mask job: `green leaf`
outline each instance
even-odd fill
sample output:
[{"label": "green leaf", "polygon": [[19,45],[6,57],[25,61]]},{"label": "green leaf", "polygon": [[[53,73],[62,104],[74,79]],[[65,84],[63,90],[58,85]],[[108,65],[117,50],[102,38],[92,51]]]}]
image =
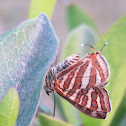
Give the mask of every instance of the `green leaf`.
[{"label": "green leaf", "polygon": [[39,117],[39,121],[41,125],[42,126],[71,126],[71,125],[58,119],[53,118],[48,116],[44,114],[40,114]]},{"label": "green leaf", "polygon": [[125,114],[120,122],[118,126],[125,126],[126,122],[126,114]]},{"label": "green leaf", "polygon": [[[100,126],[100,124],[103,126],[110,126],[111,123],[114,118],[114,115],[115,117],[117,113],[118,115],[117,111],[125,93],[126,86],[125,81],[126,83],[126,77],[125,79],[126,71],[125,73],[126,67],[126,17],[123,17],[107,32],[102,36],[97,45],[95,48],[100,50],[103,45],[107,42],[109,42],[102,52],[102,53],[106,58],[108,62],[110,65],[110,69],[111,73],[110,78],[108,81],[110,83],[106,88],[109,92],[110,99],[112,104],[112,109],[111,113],[110,111],[106,120],[101,120],[93,119],[92,117],[91,121],[90,118],[81,114],[81,116],[85,125],[87,126],[94,125]],[[90,121],[86,121],[88,120],[90,120]]]},{"label": "green leaf", "polygon": [[86,24],[87,25],[93,29],[96,30],[95,24],[94,23],[90,17],[89,17],[87,13],[84,12],[81,8],[76,5],[72,4],[72,5],[67,6],[66,11],[66,17],[69,31],[70,30],[71,30],[78,26],[82,24]]},{"label": "green leaf", "polygon": [[13,87],[17,89],[19,95],[20,103],[20,107],[18,117],[16,123],[17,126],[28,126],[31,122],[32,118],[33,118],[37,108],[43,83],[46,73],[56,56],[57,51],[58,41],[56,35],[48,18],[46,14],[44,13],[43,13],[34,19],[27,20],[11,30],[0,36],[0,90],[0,101],[1,101],[3,97],[8,91],[11,87]]},{"label": "green leaf", "polygon": [[83,122],[86,126],[94,126],[92,125],[96,126],[94,125],[99,126],[101,125],[101,120],[90,117],[82,113],[81,114],[81,118]]},{"label": "green leaf", "polygon": [[93,30],[89,27],[85,25],[82,25],[76,28],[71,32],[69,34],[67,38],[66,45],[64,49],[63,55],[63,59],[64,59],[68,56],[72,55],[73,54],[80,54],[82,58],[86,53],[88,53],[91,48],[86,46],[81,46],[81,44],[85,44],[94,45],[94,43],[95,43],[97,39],[97,35],[96,32],[92,31]]},{"label": "green leaf", "polygon": [[[111,122],[110,126],[119,126],[121,122],[121,125],[125,119],[126,122],[126,91],[124,95],[124,96],[121,102],[120,101],[120,106],[118,108],[116,112],[117,114],[116,113],[112,121]],[[124,124],[126,124],[125,122]]]},{"label": "green leaf", "polygon": [[[79,112],[74,106],[62,98],[57,97],[60,99],[61,106],[60,104],[62,110],[60,111],[64,113],[60,113],[61,116],[65,116],[66,121],[74,126],[78,126],[82,125],[82,123]],[[58,105],[59,107],[59,104]]]},{"label": "green leaf", "polygon": [[40,14],[40,13],[45,12],[49,17],[50,19],[55,5],[56,0],[31,0],[31,2],[29,16],[30,20],[32,18],[34,18]]},{"label": "green leaf", "polygon": [[[37,18],[26,21],[27,22],[21,25],[21,26],[17,28],[17,32],[18,30],[23,34],[18,34],[18,31],[17,34],[17,45],[20,50],[18,58],[20,59],[19,66],[21,67],[17,67],[17,71],[20,72],[19,80],[14,84],[18,85],[17,88],[20,100],[20,108],[18,117],[16,123],[17,126],[28,126],[31,122],[32,118],[33,118],[37,108],[39,100],[42,87],[45,77],[46,74],[48,70],[56,56],[58,43],[57,37],[47,16],[45,13],[40,14]],[[22,39],[21,41],[19,40]],[[21,46],[22,48],[19,47]]]},{"label": "green leaf", "polygon": [[14,126],[18,115],[19,107],[19,97],[17,92],[16,89],[12,88],[11,88],[0,103],[0,126]]}]

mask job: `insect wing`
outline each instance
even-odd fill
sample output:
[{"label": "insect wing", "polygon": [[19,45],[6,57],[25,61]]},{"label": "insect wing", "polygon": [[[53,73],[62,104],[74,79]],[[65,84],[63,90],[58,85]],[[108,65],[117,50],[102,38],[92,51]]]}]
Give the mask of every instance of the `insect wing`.
[{"label": "insect wing", "polygon": [[96,70],[97,77],[96,75],[96,82],[97,84],[102,83],[108,80],[110,75],[110,70],[109,65],[107,61],[103,55],[99,54],[97,56],[93,61],[92,65],[95,69],[96,67],[97,72]]},{"label": "insect wing", "polygon": [[59,93],[58,92],[59,95],[70,103],[79,110],[83,113],[91,117],[101,119],[105,119],[107,116],[107,112],[101,112],[89,109],[83,106],[82,106],[71,100],[66,97],[65,97]]},{"label": "insect wing", "polygon": [[97,86],[102,85],[100,86],[105,86],[105,82],[109,77],[110,75],[109,66],[106,60],[103,56],[99,54],[99,55],[96,56],[98,57],[92,58],[87,55],[82,59],[77,62],[66,69],[60,73],[59,74],[57,78],[59,80],[61,88],[64,88],[64,90],[68,89],[72,88],[70,89],[76,88],[74,89],[84,88],[88,88],[88,89],[93,86]]},{"label": "insect wing", "polygon": [[111,106],[109,98],[108,93],[103,87],[99,86],[100,87],[93,87],[89,89],[82,89],[72,90],[74,89],[63,91],[63,90],[59,88],[55,88],[55,89],[57,92],[59,94],[76,103],[76,104],[80,104],[79,105],[87,108],[93,110],[101,112],[110,112],[111,110]]}]

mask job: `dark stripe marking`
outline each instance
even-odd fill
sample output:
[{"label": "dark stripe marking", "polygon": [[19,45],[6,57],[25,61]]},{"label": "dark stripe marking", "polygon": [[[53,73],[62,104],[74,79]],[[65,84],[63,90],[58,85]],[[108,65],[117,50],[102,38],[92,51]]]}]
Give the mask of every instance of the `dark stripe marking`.
[{"label": "dark stripe marking", "polygon": [[96,69],[92,67],[91,70],[90,74],[89,83],[87,86],[87,89],[89,89],[96,84]]},{"label": "dark stripe marking", "polygon": [[89,89],[85,88],[86,89],[81,89],[81,90],[83,94],[87,94]]},{"label": "dark stripe marking", "polygon": [[104,73],[103,75],[102,69],[96,58],[94,59],[96,60],[94,60],[92,65],[98,70],[101,78],[101,82],[104,82],[105,80]]},{"label": "dark stripe marking", "polygon": [[92,100],[91,102],[91,106],[90,109],[95,110],[97,110],[98,107],[97,102],[96,100]]},{"label": "dark stripe marking", "polygon": [[[105,62],[107,62],[106,59],[104,59],[100,54],[100,57],[103,61],[106,67],[107,68],[108,68],[108,64]],[[110,70],[106,69],[107,73],[107,78],[109,75],[109,71]]]},{"label": "dark stripe marking", "polygon": [[99,89],[98,87],[96,87],[92,88],[96,91],[100,98],[101,109],[105,112],[107,111],[107,110],[104,103],[104,97],[102,93]]},{"label": "dark stripe marking", "polygon": [[80,67],[80,68],[75,79],[75,82],[73,88],[76,89],[80,89],[82,82],[82,78],[83,76],[85,71],[89,64],[89,61],[86,61],[86,63]]},{"label": "dark stripe marking", "polygon": [[82,99],[81,105],[84,106],[86,106],[87,105],[88,97],[89,96],[85,95],[84,96]]},{"label": "dark stripe marking", "polygon": [[83,94],[81,89],[77,94],[77,95],[74,101],[77,103],[81,102],[80,101],[80,97],[81,98]]},{"label": "dark stripe marking", "polygon": [[74,77],[75,73],[75,72],[77,69],[77,68],[71,72],[68,76],[63,85],[64,90],[68,89],[72,79]]},{"label": "dark stripe marking", "polygon": [[[111,106],[109,100],[108,92],[103,88],[103,90],[106,95],[106,102],[108,106],[107,109],[108,107],[107,111],[110,112],[111,110]],[[103,104],[105,104],[104,100],[102,103]]]},{"label": "dark stripe marking", "polygon": [[91,98],[92,100],[96,100],[97,98],[97,93],[96,92],[92,92],[91,94]]},{"label": "dark stripe marking", "polygon": [[71,89],[66,95],[67,98],[68,96],[68,98],[72,96],[75,92],[76,90],[75,89]]}]

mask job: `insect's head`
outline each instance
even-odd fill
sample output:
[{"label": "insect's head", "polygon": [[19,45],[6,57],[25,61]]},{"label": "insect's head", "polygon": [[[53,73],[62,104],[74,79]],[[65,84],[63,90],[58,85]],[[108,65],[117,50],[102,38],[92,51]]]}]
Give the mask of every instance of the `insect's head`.
[{"label": "insect's head", "polygon": [[47,85],[44,86],[45,91],[48,95],[53,92],[53,90],[47,87]]},{"label": "insect's head", "polygon": [[46,85],[44,86],[45,92],[49,95],[52,91],[53,93],[53,88],[52,90],[51,85],[48,79],[48,76],[46,76],[45,81]]},{"label": "insect's head", "polygon": [[49,90],[48,92],[49,86],[48,79],[46,75],[45,81],[46,85],[44,87],[45,92],[49,95]]},{"label": "insect's head", "polygon": [[50,69],[47,74],[45,80],[46,85],[44,87],[45,90],[48,95],[49,95],[49,93],[53,92],[53,86],[55,82],[55,78],[53,73],[53,69]]}]

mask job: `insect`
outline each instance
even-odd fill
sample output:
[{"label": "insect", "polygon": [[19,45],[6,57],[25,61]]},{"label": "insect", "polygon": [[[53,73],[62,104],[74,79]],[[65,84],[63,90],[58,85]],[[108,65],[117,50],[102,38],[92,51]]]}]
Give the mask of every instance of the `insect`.
[{"label": "insect", "polygon": [[104,119],[107,117],[107,113],[111,111],[111,106],[107,90],[103,87],[108,84],[107,80],[108,80],[110,75],[110,71],[109,66],[106,60],[101,54],[101,52],[104,47],[107,43],[106,43],[100,51],[97,51],[94,47],[84,44],[87,46],[89,46],[95,50],[95,52],[94,53],[85,55],[81,60],[79,56],[79,55],[74,54],[74,55],[68,57],[63,61],[50,69],[45,79],[46,83],[45,90],[46,88],[46,92],[49,96],[49,93],[56,91],[58,94],[69,102],[83,113],[91,117],[100,119]]}]

